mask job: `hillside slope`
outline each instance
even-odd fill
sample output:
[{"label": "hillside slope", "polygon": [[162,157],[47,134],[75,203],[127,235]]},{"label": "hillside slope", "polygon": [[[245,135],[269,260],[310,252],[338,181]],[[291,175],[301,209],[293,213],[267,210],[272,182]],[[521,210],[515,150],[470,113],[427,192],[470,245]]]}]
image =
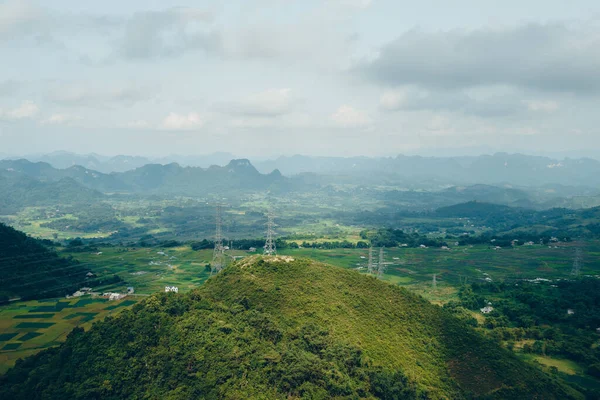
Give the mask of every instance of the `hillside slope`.
[{"label": "hillside slope", "polygon": [[439,308],[405,290],[355,272],[305,260],[270,257],[252,257],[230,266],[199,289],[185,295],[157,294],[116,317],[97,324],[87,333],[76,328],[62,346],[42,352],[21,362],[0,379],[0,397],[13,399],[120,398],[220,399],[367,398],[405,399],[479,398],[568,399],[578,395],[484,338]]},{"label": "hillside slope", "polygon": [[75,261],[59,257],[54,251],[47,248],[40,241],[10,227],[0,223],[0,272],[0,302],[4,302],[13,297],[19,297],[26,299],[55,297],[71,293],[86,283],[86,274],[89,270]]}]

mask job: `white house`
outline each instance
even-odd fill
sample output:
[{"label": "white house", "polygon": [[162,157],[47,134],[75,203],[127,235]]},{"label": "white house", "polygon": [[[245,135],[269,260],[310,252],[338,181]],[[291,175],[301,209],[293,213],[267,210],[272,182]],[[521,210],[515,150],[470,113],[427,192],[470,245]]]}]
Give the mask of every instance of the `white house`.
[{"label": "white house", "polygon": [[178,287],[174,286],[165,286],[165,292],[171,292],[178,293]]},{"label": "white house", "polygon": [[568,315],[571,315],[575,314],[575,311],[572,309],[568,309],[567,312]]},{"label": "white house", "polygon": [[487,314],[493,311],[494,310],[493,307],[492,307],[488,305],[489,306],[485,306],[485,307],[480,309],[480,310],[483,314]]}]

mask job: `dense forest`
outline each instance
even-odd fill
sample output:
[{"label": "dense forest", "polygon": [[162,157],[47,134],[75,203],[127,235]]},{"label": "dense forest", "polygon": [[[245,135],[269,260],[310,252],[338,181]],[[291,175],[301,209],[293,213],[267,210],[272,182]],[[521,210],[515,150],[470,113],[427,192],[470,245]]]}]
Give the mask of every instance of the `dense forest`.
[{"label": "dense forest", "polygon": [[204,398],[208,399],[365,398],[403,399],[469,398],[473,397],[567,399],[576,397],[577,393],[521,362],[508,351],[476,332],[444,310],[405,290],[355,272],[305,260],[253,257],[234,264],[196,290],[184,295],[159,293],[117,316],[95,324],[88,332],[76,328],[62,346],[44,351],[22,361],[0,379],[0,397],[16,399],[166,398],[175,399]]}]

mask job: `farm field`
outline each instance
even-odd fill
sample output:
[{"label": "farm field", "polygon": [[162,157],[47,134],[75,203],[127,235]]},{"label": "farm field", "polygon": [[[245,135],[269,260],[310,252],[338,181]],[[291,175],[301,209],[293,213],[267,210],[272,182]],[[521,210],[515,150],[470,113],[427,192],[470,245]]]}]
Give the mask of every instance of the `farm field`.
[{"label": "farm field", "polygon": [[33,354],[43,349],[54,346],[65,340],[70,331],[78,326],[88,329],[94,321],[100,320],[109,315],[115,315],[124,309],[136,303],[138,299],[130,297],[117,301],[108,301],[102,298],[93,298],[86,296],[72,299],[51,299],[40,301],[17,302],[0,308],[0,374],[4,372],[15,363],[17,359]]},{"label": "farm field", "polygon": [[[188,291],[202,284],[210,275],[209,263],[212,259],[213,249],[194,251],[188,246],[167,248],[119,247],[99,247],[97,252],[64,252],[64,255],[69,255],[89,266],[96,275],[105,276],[117,274],[122,278],[122,282],[93,290],[125,292],[128,286],[133,286],[137,294],[149,294],[164,290],[164,286],[177,286],[182,291]],[[231,256],[241,257],[250,253],[243,251],[234,251],[227,253]]]}]

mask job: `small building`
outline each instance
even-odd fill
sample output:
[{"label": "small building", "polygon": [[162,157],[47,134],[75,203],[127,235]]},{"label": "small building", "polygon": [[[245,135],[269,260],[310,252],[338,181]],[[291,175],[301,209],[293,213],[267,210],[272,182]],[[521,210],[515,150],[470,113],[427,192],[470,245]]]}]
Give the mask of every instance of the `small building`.
[{"label": "small building", "polygon": [[494,308],[488,305],[489,306],[485,306],[485,307],[480,309],[480,310],[483,314],[487,314],[491,313],[494,309]]},{"label": "small building", "polygon": [[79,289],[79,291],[84,292],[91,292],[92,290],[92,288],[88,287],[83,287]]},{"label": "small building", "polygon": [[256,247],[251,247],[247,250],[250,252],[256,252],[257,248],[256,250]]},{"label": "small building", "polygon": [[529,241],[527,242],[523,245],[529,246],[533,246],[534,244],[534,242],[533,241]]},{"label": "small building", "polygon": [[103,293],[103,297],[108,298],[109,301],[119,300],[126,297],[126,294],[119,293],[113,292],[105,292],[107,293]]},{"label": "small building", "polygon": [[87,272],[86,277],[91,277],[95,276],[94,273],[90,272]]},{"label": "small building", "polygon": [[127,287],[127,293],[129,294],[133,294],[134,292],[134,287]]},{"label": "small building", "polygon": [[441,249],[444,250],[449,250],[451,249],[447,246],[441,246]]},{"label": "small building", "polygon": [[572,309],[568,309],[567,312],[568,315],[571,315],[575,314],[575,311]]},{"label": "small building", "polygon": [[171,292],[178,293],[178,287],[174,286],[165,286],[165,292]]},{"label": "small building", "polygon": [[422,249],[427,248],[427,246],[423,244],[422,244],[418,247],[420,248],[424,248]]}]

